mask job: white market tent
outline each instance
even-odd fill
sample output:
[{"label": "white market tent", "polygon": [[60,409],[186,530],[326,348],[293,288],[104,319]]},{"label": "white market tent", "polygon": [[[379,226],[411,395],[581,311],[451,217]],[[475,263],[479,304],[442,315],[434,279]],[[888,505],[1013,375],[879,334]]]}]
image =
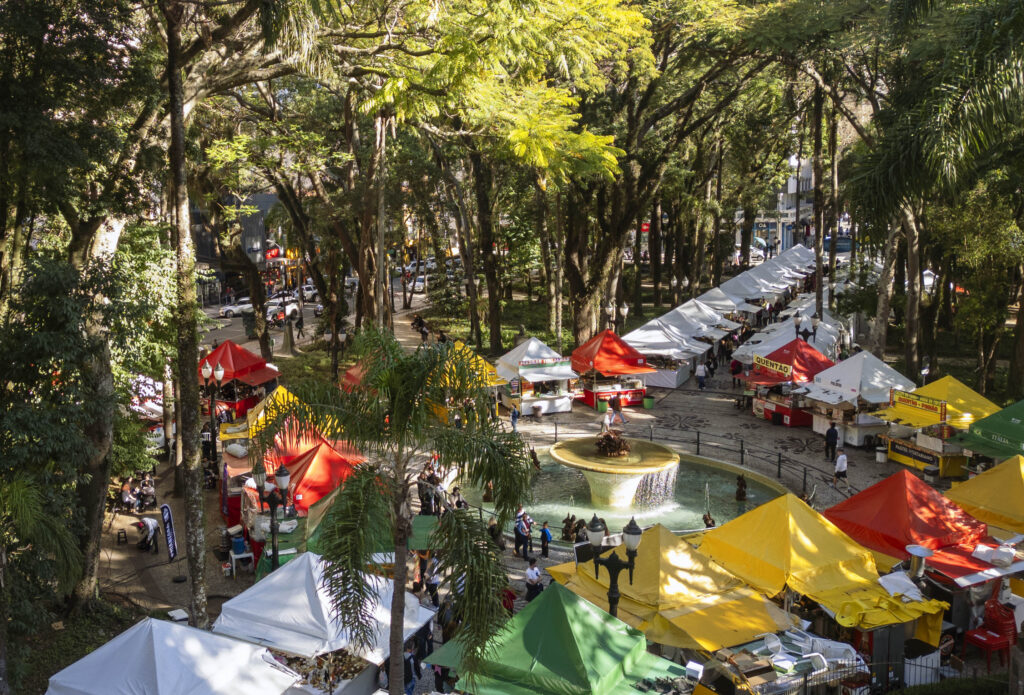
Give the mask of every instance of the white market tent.
[{"label": "white market tent", "polygon": [[[765,330],[756,333],[736,349],[733,353],[734,358],[745,364],[752,364],[754,355],[763,357],[786,345],[798,337],[792,321],[783,321],[771,325]],[[837,353],[838,336],[822,327],[826,324],[820,324],[816,336],[808,337],[807,342],[821,353],[833,360]]]},{"label": "white market tent", "polygon": [[760,301],[766,298],[774,298],[782,294],[786,286],[769,283],[763,281],[747,271],[723,282],[720,287],[725,292],[730,295],[742,297],[746,300]]},{"label": "white market tent", "polygon": [[[275,661],[266,648],[179,624],[147,618],[50,678],[46,695],[281,695],[300,680],[299,675]],[[267,609],[272,611],[274,603],[269,603]]]},{"label": "white market tent", "polygon": [[645,356],[660,356],[680,360],[684,360],[701,355],[711,348],[709,344],[690,339],[682,334],[676,329],[660,319],[653,319],[622,337],[623,340]]},{"label": "white market tent", "polygon": [[679,307],[684,314],[691,317],[700,322],[728,331],[734,330],[740,327],[740,324],[725,318],[722,313],[716,310],[697,299],[690,299]]},{"label": "white market tent", "polygon": [[916,384],[869,352],[863,351],[821,372],[814,377],[814,381],[801,389],[808,398],[830,405],[838,405],[842,403],[857,403],[859,398],[873,405],[888,403],[891,388],[907,391],[916,389]]},{"label": "white market tent", "polygon": [[[308,551],[268,575],[244,592],[226,602],[213,628],[214,633],[231,636],[250,643],[264,645],[293,655],[309,657],[345,648],[373,663],[380,664],[386,659],[389,649],[390,609],[394,588],[393,580],[368,574],[365,581],[375,585],[378,600],[373,610],[373,645],[367,649],[356,649],[347,630],[338,618],[323,580],[323,564],[321,556]],[[434,617],[433,611],[423,608],[413,594],[406,592],[403,639],[407,639]]]},{"label": "white market tent", "polygon": [[565,358],[535,337],[531,337],[505,354],[498,358],[495,365],[498,375],[508,381],[521,378],[532,383],[548,381],[555,381],[578,378],[578,374],[572,370],[569,358]]},{"label": "white market tent", "polygon": [[749,313],[756,313],[761,309],[744,301],[742,297],[733,297],[726,294],[720,287],[715,287],[697,298],[698,301],[716,311],[724,313],[742,312]]},{"label": "white market tent", "polygon": [[775,257],[760,264],[756,268],[763,278],[763,273],[770,271],[772,277],[777,277],[792,283],[802,280],[808,273],[806,270],[795,268],[779,257]]}]

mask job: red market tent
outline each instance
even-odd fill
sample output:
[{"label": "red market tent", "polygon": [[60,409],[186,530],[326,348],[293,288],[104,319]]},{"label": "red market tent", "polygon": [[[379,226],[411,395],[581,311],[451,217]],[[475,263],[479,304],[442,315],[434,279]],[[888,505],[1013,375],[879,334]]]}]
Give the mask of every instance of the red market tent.
[{"label": "red market tent", "polygon": [[351,392],[359,388],[366,376],[367,368],[364,363],[358,363],[345,371],[340,382],[340,388],[344,391]]},{"label": "red market tent", "polygon": [[224,370],[223,384],[233,380],[238,380],[254,386],[271,381],[279,376],[278,370],[268,366],[265,359],[239,346],[227,339],[199,362],[197,374],[198,378],[203,382],[202,371],[203,365],[209,363],[212,369],[219,364]]},{"label": "red market tent", "polygon": [[625,342],[611,330],[604,330],[572,352],[572,368],[581,375],[593,371],[605,376],[655,373],[655,369],[648,367],[644,356]]},{"label": "red market tent", "polygon": [[823,515],[862,545],[870,549],[901,560],[910,557],[904,548],[910,544],[920,545],[934,550],[963,543],[976,543],[987,536],[987,525],[971,516],[936,490],[906,470],[901,470],[825,511]]},{"label": "red market tent", "polygon": [[764,357],[754,355],[754,369],[745,379],[748,383],[765,386],[772,386],[788,382],[797,383],[811,382],[816,374],[834,365],[832,361],[804,340],[797,338]]},{"label": "red market tent", "polygon": [[322,438],[316,445],[304,453],[284,463],[291,476],[290,491],[294,505],[300,514],[306,515],[309,507],[338,488],[343,481],[352,473],[354,466],[366,459],[359,452],[346,445],[332,444]]},{"label": "red market tent", "polygon": [[908,471],[902,470],[825,511],[824,516],[855,540],[875,553],[877,562],[886,567],[909,557],[904,547],[913,544],[932,549],[934,554],[925,562],[931,575],[940,574],[962,588],[1024,570],[1024,562],[1013,562],[1007,566],[995,566],[985,559],[1000,543],[988,536],[987,524],[976,519]]}]

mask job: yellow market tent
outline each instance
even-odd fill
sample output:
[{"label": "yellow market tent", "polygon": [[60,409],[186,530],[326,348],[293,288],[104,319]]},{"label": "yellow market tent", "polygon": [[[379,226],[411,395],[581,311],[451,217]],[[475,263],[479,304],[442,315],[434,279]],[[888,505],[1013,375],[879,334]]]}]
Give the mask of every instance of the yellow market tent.
[{"label": "yellow market tent", "polygon": [[[731,574],[659,524],[644,531],[637,556],[632,585],[620,578],[620,600],[617,616],[630,625],[644,632],[650,641],[670,646],[712,651],[752,640],[759,634],[785,629],[792,625],[785,613],[764,597],[745,586]],[[595,580],[593,563],[569,563],[548,568],[552,577],[583,598],[607,611],[608,573],[603,570]]]},{"label": "yellow market tent", "polygon": [[220,428],[220,436],[221,440],[242,439],[251,439],[262,430],[267,420],[273,418],[278,410],[284,406],[297,401],[294,395],[282,386],[278,386],[275,390],[247,412],[245,423],[222,424]]},{"label": "yellow market tent", "polygon": [[1024,457],[1017,455],[965,482],[955,486],[945,495],[974,517],[991,525],[1019,533],[1024,533]]},{"label": "yellow market tent", "polygon": [[508,382],[498,375],[495,367],[482,357],[472,350],[461,341],[455,341],[453,351],[464,355],[468,361],[469,367],[474,374],[489,387],[504,385]]},{"label": "yellow market tent", "polygon": [[755,588],[772,596],[787,588],[811,598],[836,615],[837,621],[846,626],[867,629],[924,618],[918,625],[918,638],[935,645],[940,635],[941,619],[945,604],[934,600],[906,602],[892,596],[880,585],[873,555],[794,495],[789,494],[764,504],[721,526],[706,531],[700,546],[700,551]]},{"label": "yellow market tent", "polygon": [[1000,411],[999,407],[950,375],[915,390],[909,394],[897,390],[893,391],[893,402],[889,407],[872,414],[878,418],[914,429],[919,429],[944,422],[957,429],[965,430],[975,421]]}]

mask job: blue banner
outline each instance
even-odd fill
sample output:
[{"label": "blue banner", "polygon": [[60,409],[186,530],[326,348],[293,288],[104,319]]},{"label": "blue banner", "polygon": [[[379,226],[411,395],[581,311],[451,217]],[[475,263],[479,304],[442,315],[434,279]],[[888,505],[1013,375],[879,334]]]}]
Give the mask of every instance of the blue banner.
[{"label": "blue banner", "polygon": [[165,541],[169,562],[173,562],[178,553],[171,509],[167,504],[162,504],[160,509],[164,527]]}]

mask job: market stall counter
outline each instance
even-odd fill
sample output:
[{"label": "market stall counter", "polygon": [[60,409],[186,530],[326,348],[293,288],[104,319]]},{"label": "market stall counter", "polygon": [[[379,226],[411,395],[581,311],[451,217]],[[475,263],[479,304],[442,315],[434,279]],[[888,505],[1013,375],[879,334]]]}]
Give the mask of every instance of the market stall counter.
[{"label": "market stall counter", "polygon": [[496,374],[508,383],[498,391],[501,404],[510,409],[515,404],[523,415],[537,415],[571,411],[576,394],[575,390],[578,374],[571,369],[570,359],[563,357],[535,337],[531,337],[498,359],[496,365]]},{"label": "market stall counter", "polygon": [[617,395],[624,405],[634,406],[643,404],[646,388],[641,375],[651,374],[656,371],[647,365],[645,357],[626,343],[611,330],[604,330],[572,352],[572,365],[574,370],[582,375],[583,389],[583,402],[591,407],[598,408],[598,403],[606,402]]},{"label": "market stall counter", "polygon": [[791,427],[812,425],[813,418],[803,397],[794,388],[811,381],[815,375],[833,365],[831,361],[808,343],[798,338],[766,356],[754,355],[754,369],[742,378],[754,391],[752,398],[752,411],[755,416],[769,420],[774,424]]}]

